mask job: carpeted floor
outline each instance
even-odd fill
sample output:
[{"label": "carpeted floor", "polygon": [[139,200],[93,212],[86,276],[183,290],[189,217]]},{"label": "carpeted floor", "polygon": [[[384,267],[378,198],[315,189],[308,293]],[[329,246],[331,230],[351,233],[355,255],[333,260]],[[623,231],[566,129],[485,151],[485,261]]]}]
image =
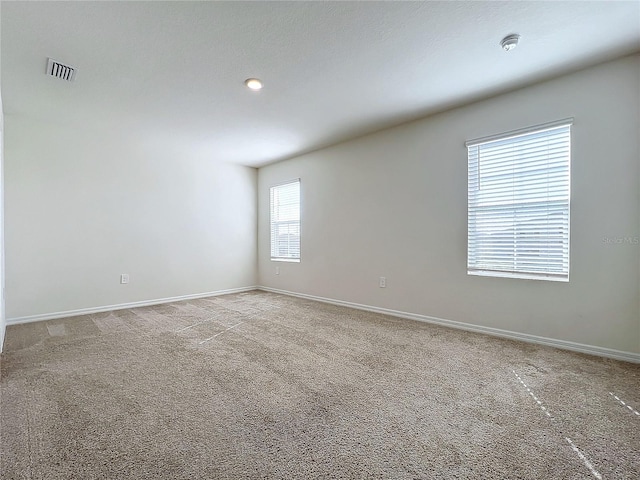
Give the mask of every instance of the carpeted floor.
[{"label": "carpeted floor", "polygon": [[511,341],[258,291],[8,327],[1,369],[1,479],[563,479],[640,479],[640,366]]}]

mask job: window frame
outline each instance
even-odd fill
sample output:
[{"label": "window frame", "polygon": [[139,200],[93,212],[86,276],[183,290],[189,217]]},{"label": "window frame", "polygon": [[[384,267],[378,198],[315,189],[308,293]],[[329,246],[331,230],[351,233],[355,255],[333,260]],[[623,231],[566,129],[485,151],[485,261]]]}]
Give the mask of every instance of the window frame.
[{"label": "window frame", "polygon": [[[568,282],[570,271],[570,228],[572,133],[573,117],[472,140],[466,142],[468,167],[467,242],[467,275]],[[568,130],[555,135],[568,146],[566,154],[550,156],[551,147],[547,144],[546,159],[553,158],[553,165],[547,165],[547,187],[546,199],[528,203],[521,198],[516,200],[513,192],[511,201],[504,199],[505,186],[495,186],[487,197],[494,199],[502,197],[496,209],[506,211],[502,219],[499,214],[488,212],[497,205],[480,205],[482,178],[481,170],[488,168],[486,159],[483,168],[480,147],[500,143],[513,146],[514,153],[500,153],[499,163],[511,162],[513,183],[511,190],[525,198],[522,184],[516,187],[516,180],[527,179],[529,183],[532,174],[517,174],[512,171],[517,165],[517,150],[532,139],[542,145],[544,141],[535,139],[534,135],[544,136],[545,132],[562,129]],[[499,227],[478,227],[478,213],[484,213],[493,221],[512,218],[511,229],[506,228],[499,234],[512,233],[513,239],[505,243],[507,253],[500,252],[498,240],[483,243],[481,236],[494,235],[490,230]],[[518,268],[518,255],[524,253],[516,246],[524,242],[532,248],[540,248],[542,263],[537,264],[544,268]],[[546,213],[546,223],[534,217],[517,223],[515,219],[526,211],[524,207],[530,207],[534,202],[539,204],[535,212]],[[560,198],[554,199],[548,189],[559,177],[561,181]],[[566,174],[558,175],[551,173],[557,165],[566,166]],[[536,254],[526,253],[524,263],[530,265]],[[505,174],[509,167],[501,166],[501,170],[494,170],[494,175]],[[504,261],[500,268],[490,268],[498,266],[497,255],[503,255]],[[546,182],[535,180],[534,187],[542,189]],[[561,246],[553,245],[552,238],[556,241],[559,237]],[[538,155],[528,153],[527,162]],[[558,215],[559,220],[549,220],[551,215]],[[513,245],[513,253],[509,256],[509,245]],[[483,247],[488,251],[483,255],[479,247]],[[539,166],[542,162],[537,160],[533,165]],[[553,262],[554,254],[561,257]],[[559,231],[554,234],[551,225]],[[554,133],[548,133],[547,138],[552,137]],[[504,266],[510,262],[511,268]],[[546,242],[547,250],[542,249]]]},{"label": "window frame", "polygon": [[[269,211],[270,255],[270,261],[299,263],[301,260],[301,251],[300,247],[301,243],[301,182],[300,178],[290,180],[269,186]],[[274,220],[274,191],[280,188],[292,185],[298,184],[297,213],[297,220]],[[297,226],[298,236],[298,251],[297,256],[274,256],[275,249],[274,242],[274,238],[277,234],[275,233],[274,229],[281,225]]]}]

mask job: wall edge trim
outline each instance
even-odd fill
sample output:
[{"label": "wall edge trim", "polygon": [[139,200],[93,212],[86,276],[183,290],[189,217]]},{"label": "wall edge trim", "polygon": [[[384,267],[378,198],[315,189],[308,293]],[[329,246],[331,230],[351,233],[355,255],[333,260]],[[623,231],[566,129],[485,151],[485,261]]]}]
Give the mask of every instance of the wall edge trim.
[{"label": "wall edge trim", "polygon": [[640,363],[640,353],[627,352],[608,348],[522,333],[490,327],[481,326],[472,324],[419,314],[400,311],[339,300],[262,286],[257,286],[258,290],[302,298],[377,313],[444,326],[457,329],[536,344],[597,356],[634,363]]},{"label": "wall edge trim", "polygon": [[162,304],[193,299],[224,295],[235,293],[241,293],[260,289],[256,286],[249,286],[202,293],[184,295],[141,301],[103,306],[84,308],[65,311],[33,315],[11,318],[7,319],[6,326],[68,317],[117,310]]}]

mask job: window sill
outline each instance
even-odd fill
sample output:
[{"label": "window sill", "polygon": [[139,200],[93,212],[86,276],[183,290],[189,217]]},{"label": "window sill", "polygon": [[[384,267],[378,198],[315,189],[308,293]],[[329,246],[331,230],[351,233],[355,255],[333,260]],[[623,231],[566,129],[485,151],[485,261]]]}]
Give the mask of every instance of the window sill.
[{"label": "window sill", "polygon": [[537,280],[557,282],[562,282],[569,283],[569,277],[551,276],[545,276],[533,275],[522,273],[503,272],[489,271],[471,271],[467,270],[467,275],[503,278],[525,279],[530,280]]},{"label": "window sill", "polygon": [[271,258],[271,261],[283,262],[296,263],[300,263],[300,259],[286,258]]}]

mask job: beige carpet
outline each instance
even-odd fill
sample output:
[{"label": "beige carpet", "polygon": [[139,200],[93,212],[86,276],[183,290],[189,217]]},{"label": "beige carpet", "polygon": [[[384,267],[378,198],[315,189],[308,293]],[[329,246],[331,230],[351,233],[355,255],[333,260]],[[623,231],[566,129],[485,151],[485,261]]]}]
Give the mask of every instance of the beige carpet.
[{"label": "beige carpet", "polygon": [[406,320],[262,292],[246,293],[9,327],[1,371],[1,479],[586,479],[639,479],[640,470],[640,366],[473,334]]}]

